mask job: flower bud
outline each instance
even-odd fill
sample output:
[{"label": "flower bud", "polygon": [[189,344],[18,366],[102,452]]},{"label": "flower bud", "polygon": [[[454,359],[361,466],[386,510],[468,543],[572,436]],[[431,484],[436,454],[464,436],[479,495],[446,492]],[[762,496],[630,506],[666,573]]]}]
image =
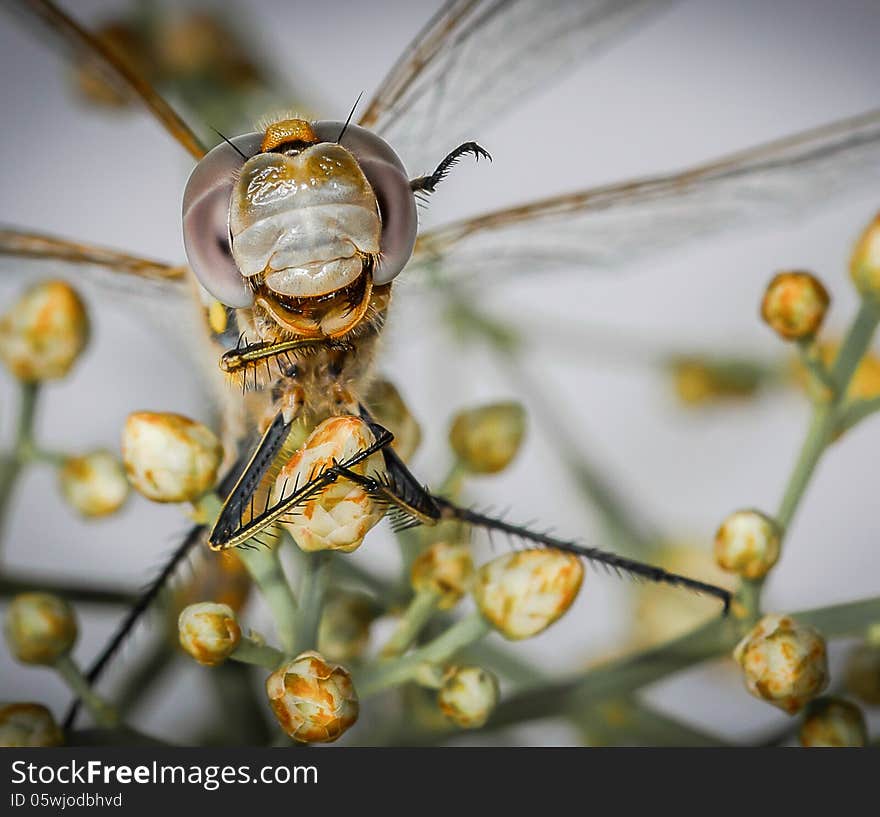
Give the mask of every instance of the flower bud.
[{"label": "flower bud", "polygon": [[241,630],[234,612],[228,605],[209,602],[202,602],[190,605],[181,612],[178,619],[179,641],[183,649],[201,665],[214,666],[224,663],[241,641]]},{"label": "flower bud", "polygon": [[61,598],[47,593],[33,592],[18,595],[13,598],[7,610],[5,625],[5,636],[10,649],[14,656],[23,663],[50,665],[70,652],[76,640],[78,632],[75,615],[70,605]]},{"label": "flower bud", "polygon": [[438,597],[437,606],[441,609],[449,609],[457,603],[467,590],[473,574],[473,563],[469,548],[462,544],[452,544],[445,542],[436,542],[419,555],[412,565],[411,574],[411,581],[413,589],[418,592],[422,591],[435,593]]},{"label": "flower bud", "polygon": [[733,657],[742,667],[747,688],[753,696],[761,698],[791,714],[795,713],[825,689],[829,681],[826,644],[824,638],[812,628],[801,624],[788,616],[766,615],[758,623],[740,642],[734,650]]},{"label": "flower bud", "polygon": [[850,273],[855,286],[862,295],[880,301],[880,215],[879,213],[863,232],[856,244],[850,260]]},{"label": "flower bud", "polygon": [[845,666],[845,684],[848,691],[866,704],[873,706],[880,706],[880,645],[865,643],[854,648],[847,658]]},{"label": "flower bud", "polygon": [[525,434],[525,410],[519,403],[503,402],[460,412],[454,419],[449,434],[450,443],[460,462],[471,472],[485,474],[497,473],[506,468],[517,454]]},{"label": "flower bud", "polygon": [[809,707],[800,730],[800,741],[803,747],[861,747],[867,744],[867,731],[864,716],[858,707],[842,698],[826,697],[812,702]]},{"label": "flower bud", "polygon": [[247,602],[252,586],[250,575],[234,549],[219,552],[204,551],[201,558],[190,576],[176,587],[170,613],[173,617],[174,635],[176,641],[178,632],[177,621],[180,613],[185,607],[205,599],[211,599],[216,603],[228,606],[237,614],[242,610]]},{"label": "flower bud", "polygon": [[67,458],[59,469],[58,478],[61,492],[68,504],[84,517],[93,518],[111,515],[121,508],[129,494],[130,487],[121,464],[113,455],[106,451],[96,451],[86,455]]},{"label": "flower bud", "polygon": [[757,510],[741,510],[728,516],[717,531],[715,539],[715,558],[721,568],[747,579],[757,579],[763,577],[776,563],[779,557],[781,530],[774,520]]},{"label": "flower bud", "polygon": [[63,741],[63,735],[52,714],[44,705],[33,703],[8,703],[0,705],[0,747],[20,748],[33,747],[50,747],[60,745]]},{"label": "flower bud", "polygon": [[[298,511],[283,523],[303,551],[335,550],[350,552],[359,547],[367,533],[384,515],[384,507],[373,500],[364,488],[348,479],[340,478],[303,504]],[[282,468],[275,483],[273,502],[291,493],[295,485],[302,486],[336,462],[343,463],[375,442],[375,437],[365,422],[356,416],[339,416],[327,419],[316,428],[301,447]],[[378,475],[384,471],[384,460],[380,451],[351,467],[359,475]]]},{"label": "flower bud", "polygon": [[444,715],[462,729],[472,729],[481,727],[485,724],[499,699],[499,685],[496,676],[487,670],[474,666],[452,667],[446,674],[438,693],[437,703]]},{"label": "flower bud", "polygon": [[349,672],[341,665],[328,663],[318,652],[307,651],[292,659],[269,676],[266,682],[266,690],[272,710],[285,733],[294,740],[304,743],[334,741],[356,722],[359,712],[359,702]]},{"label": "flower bud", "polygon": [[377,380],[372,383],[367,394],[366,402],[375,420],[390,431],[395,436],[392,446],[403,461],[408,462],[419,446],[422,436],[421,428],[395,386],[388,380]]},{"label": "flower bud", "polygon": [[371,623],[380,615],[381,609],[369,596],[359,592],[344,590],[336,590],[330,592],[324,606],[318,634],[319,652],[331,661],[352,661],[361,657],[369,644]]},{"label": "flower bud", "polygon": [[77,293],[66,283],[59,281],[47,281],[29,288],[0,320],[0,357],[11,373],[21,381],[32,382],[62,378],[67,374],[87,344],[89,333],[89,323],[84,305]]},{"label": "flower bud", "polygon": [[515,640],[523,639],[540,633],[564,614],[578,594],[583,578],[583,567],[577,556],[550,549],[535,549],[506,554],[482,566],[477,572],[474,584],[473,595],[483,616],[508,639]]},{"label": "flower bud", "polygon": [[680,402],[687,406],[695,407],[717,403],[747,399],[755,395],[770,376],[767,370],[759,364],[747,360],[727,359],[715,359],[707,357],[676,357],[669,362],[675,393]]},{"label": "flower bud", "polygon": [[179,502],[196,500],[213,487],[223,454],[222,446],[216,436],[205,426],[180,415],[169,413],[135,412],[127,418],[122,437],[122,452],[127,476],[133,487],[150,500],[158,502]]},{"label": "flower bud", "polygon": [[771,281],[766,290],[761,308],[761,314],[765,322],[779,335],[786,340],[796,340],[811,337],[817,332],[823,321],[830,302],[830,296],[821,282],[808,271],[788,271],[777,274]]}]

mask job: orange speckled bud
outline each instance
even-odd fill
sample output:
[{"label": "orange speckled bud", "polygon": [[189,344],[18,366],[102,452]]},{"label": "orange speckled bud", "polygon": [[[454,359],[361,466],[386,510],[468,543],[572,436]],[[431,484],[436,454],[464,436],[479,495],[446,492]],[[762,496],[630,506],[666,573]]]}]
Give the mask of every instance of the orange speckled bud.
[{"label": "orange speckled bud", "polygon": [[179,641],[182,648],[201,665],[214,666],[224,663],[241,641],[241,630],[234,612],[228,605],[209,602],[202,602],[190,605],[181,612],[178,619]]},{"label": "orange speckled bud", "polygon": [[0,358],[12,374],[21,381],[32,382],[62,378],[67,374],[87,344],[89,335],[89,322],[84,305],[77,293],[67,284],[61,281],[47,281],[27,289],[23,295],[0,320]]},{"label": "orange speckled bud", "polygon": [[122,434],[122,454],[127,475],[132,486],[147,498],[157,502],[179,502],[196,500],[213,487],[223,454],[222,446],[216,436],[205,426],[181,415],[169,413],[138,412],[129,415]]},{"label": "orange speckled bud", "polygon": [[863,232],[856,244],[850,260],[850,274],[857,289],[865,297],[869,297],[875,300],[880,300],[880,215],[879,213]]},{"label": "orange speckled bud", "polygon": [[517,454],[525,434],[526,417],[524,408],[519,403],[504,402],[464,411],[454,417],[449,436],[450,444],[461,463],[471,472],[486,474],[497,473],[506,468]]},{"label": "orange speckled bud", "polygon": [[576,556],[549,549],[538,549],[506,554],[482,566],[477,572],[474,584],[473,595],[483,616],[508,639],[515,640],[523,639],[540,633],[564,614],[576,598],[583,579],[583,566]]},{"label": "orange speckled bud", "polygon": [[21,594],[13,598],[6,612],[5,634],[10,650],[17,659],[23,663],[49,665],[68,654],[76,641],[78,630],[74,611],[68,603],[59,597],[46,593],[34,592]]},{"label": "orange speckled bud", "polygon": [[[302,505],[298,512],[283,523],[303,551],[336,550],[351,552],[359,547],[367,533],[383,516],[385,508],[375,503],[364,488],[348,479],[341,478]],[[376,441],[366,422],[355,416],[338,416],[324,421],[316,428],[303,445],[283,467],[275,483],[273,503],[283,495],[289,495],[295,485],[302,486],[336,462],[345,462]],[[376,475],[384,472],[384,461],[379,451],[351,467],[359,475]]]},{"label": "orange speckled bud", "polygon": [[121,508],[130,493],[130,487],[121,464],[110,452],[100,450],[81,456],[71,457],[65,460],[58,473],[59,483],[62,494],[69,505],[85,518],[94,518],[111,515]]},{"label": "orange speckled bud", "polygon": [[411,574],[411,582],[414,590],[435,593],[438,597],[437,606],[441,609],[449,609],[457,603],[467,590],[473,574],[473,563],[469,548],[462,544],[452,544],[445,542],[436,542],[419,555],[412,565]]},{"label": "orange speckled bud", "polygon": [[63,735],[52,714],[46,707],[39,703],[14,703],[0,704],[0,747],[49,747],[61,745],[63,741]]},{"label": "orange speckled bud", "polygon": [[803,747],[861,747],[867,744],[867,730],[864,717],[860,709],[853,704],[840,698],[828,697],[811,702],[800,730],[800,741]]},{"label": "orange speckled bud", "polygon": [[719,567],[748,579],[756,579],[764,576],[776,563],[779,557],[781,530],[774,520],[757,510],[741,510],[728,516],[717,531],[715,541],[715,557]]},{"label": "orange speckled bud", "polygon": [[826,688],[829,680],[826,644],[824,638],[811,627],[800,624],[791,617],[778,615],[766,615],[758,623],[740,642],[734,650],[733,656],[743,669],[746,686],[751,694],[768,702],[792,715]]},{"label": "orange speckled bud", "polygon": [[811,337],[819,329],[827,311],[830,301],[830,296],[821,282],[811,273],[804,271],[788,271],[777,274],[771,281],[766,290],[762,304],[761,314],[766,323],[785,340],[794,340]]},{"label": "orange speckled bud", "polygon": [[285,733],[296,741],[304,743],[335,741],[356,722],[359,712],[359,702],[349,672],[340,665],[329,663],[317,652],[307,650],[275,671],[266,681],[266,690],[272,710]]},{"label": "orange speckled bud", "polygon": [[438,694],[438,704],[444,715],[462,729],[479,728],[485,724],[499,699],[499,685],[496,676],[487,670],[474,666],[452,667],[445,675]]}]

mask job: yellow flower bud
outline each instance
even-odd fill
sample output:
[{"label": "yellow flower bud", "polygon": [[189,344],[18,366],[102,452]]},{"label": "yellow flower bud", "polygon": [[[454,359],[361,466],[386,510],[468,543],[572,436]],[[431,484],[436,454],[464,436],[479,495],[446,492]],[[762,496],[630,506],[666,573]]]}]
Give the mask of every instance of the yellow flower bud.
[{"label": "yellow flower bud", "polygon": [[70,605],[61,598],[47,593],[33,592],[18,595],[13,598],[7,610],[5,625],[5,636],[10,649],[14,656],[23,663],[50,665],[70,652],[77,638],[78,630],[75,615]]},{"label": "yellow flower bud", "polygon": [[371,623],[377,618],[381,611],[375,602],[368,596],[359,592],[344,590],[334,590],[329,593],[323,609],[318,636],[319,652],[331,661],[351,661],[361,657],[369,644]]},{"label": "yellow flower bud", "polygon": [[768,372],[758,364],[749,361],[732,359],[728,360],[703,357],[676,357],[669,362],[675,393],[680,402],[689,407],[694,407],[724,402],[747,399],[755,395],[760,387],[769,379]]},{"label": "yellow flower bud", "polygon": [[52,714],[45,706],[35,703],[0,703],[0,747],[13,747],[18,748],[59,746],[63,741],[63,735]]},{"label": "yellow flower bud", "polygon": [[717,531],[715,539],[715,557],[719,567],[748,579],[757,579],[764,576],[776,563],[779,557],[781,531],[775,520],[756,510],[741,510],[728,516]]},{"label": "yellow flower bud", "polygon": [[551,549],[538,549],[506,554],[482,566],[477,572],[474,584],[473,595],[483,616],[508,639],[515,640],[523,639],[540,633],[564,614],[576,598],[583,579],[583,566],[576,556]]},{"label": "yellow flower bud", "polygon": [[234,611],[228,605],[209,602],[202,602],[190,605],[181,612],[178,619],[179,641],[183,649],[201,665],[214,666],[224,663],[241,641],[241,630]]},{"label": "yellow flower bud", "polygon": [[733,656],[743,669],[746,686],[750,693],[793,715],[810,700],[818,695],[826,688],[829,679],[826,644],[824,638],[812,628],[801,624],[788,616],[766,615],[758,623],[740,642],[734,650]]},{"label": "yellow flower bud", "polygon": [[465,666],[451,668],[446,674],[438,693],[438,704],[444,715],[462,729],[471,729],[478,728],[485,724],[499,699],[499,685],[496,676],[487,670],[474,666]]},{"label": "yellow flower bud", "polygon": [[69,505],[84,517],[93,518],[111,515],[121,508],[129,494],[130,487],[121,464],[113,455],[106,451],[96,451],[86,455],[71,457],[65,460],[58,473],[59,483],[62,494]]},{"label": "yellow flower bud", "polygon": [[403,461],[408,462],[419,446],[422,436],[421,428],[395,386],[387,380],[377,380],[372,383],[367,394],[366,403],[374,419],[394,435],[392,446]]},{"label": "yellow flower bud", "polygon": [[169,413],[137,412],[128,416],[122,436],[122,453],[127,476],[133,487],[150,500],[158,502],[179,502],[196,500],[214,486],[218,469],[222,461],[223,449],[217,437],[205,426],[180,415]]},{"label": "yellow flower bud", "polygon": [[329,663],[317,652],[307,651],[292,659],[269,676],[266,682],[266,691],[272,710],[285,733],[296,741],[304,743],[335,741],[356,722],[359,712],[359,702],[349,672],[341,665]]},{"label": "yellow flower bud", "polygon": [[[341,478],[302,505],[294,515],[283,523],[303,551],[335,550],[350,552],[358,548],[369,531],[384,516],[384,507],[373,500],[364,488],[348,479]],[[313,431],[304,444],[283,467],[275,483],[273,502],[291,493],[295,485],[302,486],[336,462],[345,462],[376,441],[366,422],[355,416],[338,416],[324,421]],[[351,467],[356,474],[376,476],[384,472],[384,460],[380,451]]]},{"label": "yellow flower bud", "polygon": [[879,213],[863,232],[856,244],[850,260],[850,273],[855,286],[862,295],[880,301],[880,215]]},{"label": "yellow flower bud", "polygon": [[473,574],[473,563],[469,548],[462,544],[452,544],[445,542],[436,542],[419,555],[412,565],[411,574],[412,587],[416,591],[434,592],[438,597],[437,606],[441,609],[449,609],[457,603],[467,590]]},{"label": "yellow flower bud", "polygon": [[849,655],[845,665],[845,684],[848,691],[866,704],[873,706],[880,706],[880,646],[868,643],[858,645]]},{"label": "yellow flower bud", "polygon": [[777,274],[768,285],[761,307],[761,314],[766,323],[785,340],[796,340],[811,337],[817,332],[823,321],[830,302],[830,296],[821,282],[808,271],[788,271]]},{"label": "yellow flower bud", "polygon": [[89,333],[89,323],[84,305],[77,293],[66,283],[59,281],[47,281],[29,288],[24,294],[0,320],[0,357],[14,377],[26,382],[32,382],[62,378],[67,374],[87,344]]},{"label": "yellow flower bud", "polygon": [[471,472],[486,474],[497,473],[506,468],[517,454],[525,434],[525,411],[521,404],[511,402],[503,402],[460,412],[454,419],[449,434],[450,444],[461,463]]},{"label": "yellow flower bud", "polygon": [[860,709],[852,703],[839,698],[827,697],[811,702],[800,730],[800,741],[803,747],[861,747],[867,744],[867,731],[864,717]]}]

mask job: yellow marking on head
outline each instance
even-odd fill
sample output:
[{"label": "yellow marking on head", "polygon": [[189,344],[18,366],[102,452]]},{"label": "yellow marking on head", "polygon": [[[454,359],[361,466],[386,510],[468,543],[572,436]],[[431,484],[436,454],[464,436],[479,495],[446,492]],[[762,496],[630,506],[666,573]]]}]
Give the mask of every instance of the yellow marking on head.
[{"label": "yellow marking on head", "polygon": [[284,119],[267,126],[261,145],[261,152],[270,151],[285,143],[294,142],[303,142],[309,144],[315,144],[320,141],[308,121],[300,119]]}]

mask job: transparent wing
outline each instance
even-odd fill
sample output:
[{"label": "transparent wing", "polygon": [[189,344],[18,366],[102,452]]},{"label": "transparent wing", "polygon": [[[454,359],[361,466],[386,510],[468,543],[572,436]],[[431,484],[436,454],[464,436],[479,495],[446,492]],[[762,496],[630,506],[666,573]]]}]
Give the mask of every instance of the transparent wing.
[{"label": "transparent wing", "polygon": [[876,111],[778,141],[681,172],[590,189],[489,213],[423,233],[406,274],[411,277],[418,267],[437,278],[484,281],[518,272],[544,272],[577,266],[588,271],[601,271],[726,230],[765,225],[795,216],[880,181],[880,111]]},{"label": "transparent wing", "polygon": [[546,85],[555,74],[598,52],[646,18],[672,4],[672,0],[558,0],[552,4],[533,0],[450,0],[423,29],[388,74],[359,122],[376,132],[393,145],[412,173],[425,172],[461,140],[478,138],[477,126],[523,100],[526,96]]}]

